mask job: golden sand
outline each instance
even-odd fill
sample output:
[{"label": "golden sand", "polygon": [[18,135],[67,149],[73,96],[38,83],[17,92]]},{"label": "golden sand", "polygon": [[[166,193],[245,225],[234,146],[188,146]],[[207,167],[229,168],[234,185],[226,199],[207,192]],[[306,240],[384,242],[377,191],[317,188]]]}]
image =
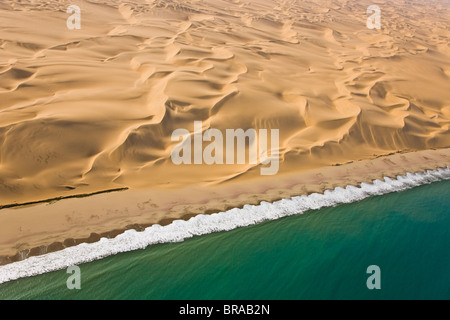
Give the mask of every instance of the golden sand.
[{"label": "golden sand", "polygon": [[[136,228],[264,200],[268,201],[398,174],[449,165],[450,131],[450,6],[447,0],[415,1],[346,1],[328,0],[306,1],[135,0],[49,1],[4,0],[0,5],[0,207],[118,189],[129,190],[30,206],[0,209],[0,255],[14,255],[19,251],[39,247],[32,254],[44,253],[52,243],[55,250],[82,241],[95,241],[101,235],[112,235],[132,227]],[[262,178],[258,165],[206,165],[176,166],[171,162],[172,132],[180,127],[192,130],[194,121],[202,121],[208,129],[280,129],[280,174]],[[374,3],[382,9],[382,26],[380,30],[366,28],[367,8]],[[69,30],[66,26],[68,5],[78,5],[81,9],[81,30]]]}]

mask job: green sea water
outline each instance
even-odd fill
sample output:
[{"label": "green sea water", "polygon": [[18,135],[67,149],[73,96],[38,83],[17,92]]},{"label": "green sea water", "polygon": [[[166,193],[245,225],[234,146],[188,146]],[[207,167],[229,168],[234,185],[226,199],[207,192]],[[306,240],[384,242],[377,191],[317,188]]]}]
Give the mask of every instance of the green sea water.
[{"label": "green sea water", "polygon": [[[240,229],[193,238],[181,243],[156,245],[143,250],[121,254],[80,266],[81,270],[81,290],[68,290],[65,283],[69,275],[63,270],[34,277],[21,279],[0,285],[0,299],[255,299],[450,299],[450,181],[443,181],[402,192],[373,197],[360,202],[324,209]],[[368,290],[366,283],[368,277],[367,268],[372,265],[380,266],[381,273],[381,290]]]}]

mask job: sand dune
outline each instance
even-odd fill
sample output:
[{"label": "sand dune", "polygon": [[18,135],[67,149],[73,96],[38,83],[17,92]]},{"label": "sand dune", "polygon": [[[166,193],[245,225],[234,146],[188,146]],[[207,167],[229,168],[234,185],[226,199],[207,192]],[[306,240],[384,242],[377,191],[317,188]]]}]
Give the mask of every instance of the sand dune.
[{"label": "sand dune", "polygon": [[[384,155],[450,147],[450,6],[447,0],[375,1],[382,10],[382,30],[369,30],[366,26],[366,10],[374,1],[193,0],[67,1],[4,0],[0,5],[0,206],[44,200],[120,188],[135,190],[166,190],[189,195],[189,187],[205,190],[224,183],[230,185],[263,180],[259,175],[260,164],[213,166],[202,165],[174,166],[170,157],[175,144],[170,137],[174,130],[184,128],[193,131],[194,121],[203,121],[207,129],[280,129],[280,175],[297,174],[356,161],[373,159]],[[82,26],[81,30],[67,30],[67,6],[80,5]]]}]

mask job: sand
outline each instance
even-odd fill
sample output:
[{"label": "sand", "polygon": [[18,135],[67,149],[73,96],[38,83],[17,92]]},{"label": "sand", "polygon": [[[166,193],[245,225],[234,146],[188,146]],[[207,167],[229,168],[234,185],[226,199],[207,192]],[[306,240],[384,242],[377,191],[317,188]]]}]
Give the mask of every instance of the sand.
[{"label": "sand", "polygon": [[[450,131],[450,4],[447,0],[423,1],[308,1],[132,0],[124,2],[108,0],[82,1],[23,1],[4,0],[0,6],[0,208],[0,255],[21,258],[85,241],[96,241],[103,235],[112,236],[128,228],[137,228],[250,203],[277,199],[404,173],[449,166]],[[171,139],[172,132],[180,127],[193,131],[194,121],[203,121],[205,128],[230,129],[280,129],[280,164],[278,176],[260,176],[260,165],[173,165],[170,156],[175,144]],[[368,30],[366,8],[375,3],[383,10],[381,30]],[[68,5],[78,5],[81,9],[81,30],[69,30],[66,26]],[[58,198],[85,195],[116,189],[127,190],[28,206],[10,206]]]}]

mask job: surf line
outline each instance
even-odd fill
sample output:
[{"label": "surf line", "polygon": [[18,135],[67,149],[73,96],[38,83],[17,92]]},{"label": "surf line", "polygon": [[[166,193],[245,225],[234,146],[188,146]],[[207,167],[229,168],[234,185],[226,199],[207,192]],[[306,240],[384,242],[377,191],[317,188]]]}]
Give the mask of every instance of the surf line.
[{"label": "surf line", "polygon": [[[266,166],[261,167],[260,171],[261,175],[276,175],[279,170],[280,155],[279,146],[279,129],[270,129],[270,146],[268,136],[269,134],[268,129],[259,129],[258,131],[252,128],[245,131],[242,129],[225,129],[225,139],[221,130],[212,128],[204,130],[203,121],[194,121],[194,132],[192,133],[186,129],[178,129],[173,132],[171,139],[172,142],[180,142],[173,148],[171,156],[172,162],[176,165],[200,165],[204,164],[209,165],[246,165],[244,164],[256,165],[261,164]],[[210,142],[204,147],[203,142]]]}]

